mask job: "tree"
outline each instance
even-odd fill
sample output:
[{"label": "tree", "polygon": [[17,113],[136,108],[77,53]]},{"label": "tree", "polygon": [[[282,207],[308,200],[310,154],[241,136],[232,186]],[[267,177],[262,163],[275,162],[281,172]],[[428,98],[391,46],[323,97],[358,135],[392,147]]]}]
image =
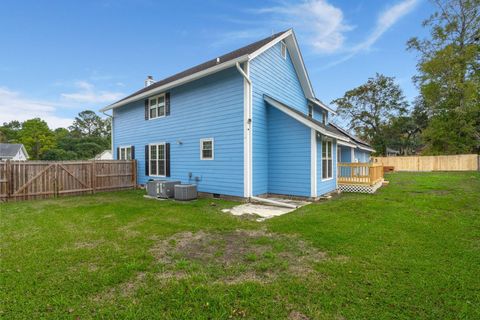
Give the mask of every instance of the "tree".
[{"label": "tree", "polygon": [[13,143],[18,142],[20,129],[21,129],[21,123],[18,121],[14,120],[7,123],[4,123],[0,128],[0,137],[3,137],[0,141],[4,142]]},{"label": "tree", "polygon": [[393,77],[388,77],[377,73],[374,78],[369,78],[366,83],[346,92],[343,97],[333,100],[332,103],[336,105],[338,114],[349,122],[350,129],[354,129],[359,136],[371,143],[378,153],[385,154],[387,143],[385,133],[385,128],[391,119],[405,113],[408,105],[401,89],[395,82]]},{"label": "tree", "polygon": [[23,143],[31,159],[40,159],[43,153],[55,146],[55,142],[54,135],[47,125],[47,123],[39,118],[35,118],[26,121],[22,123],[22,127],[20,131],[20,142]]},{"label": "tree", "polygon": [[76,153],[72,151],[68,151],[61,149],[49,149],[43,153],[41,159],[44,160],[72,160],[77,158],[77,154]]},{"label": "tree", "polygon": [[420,90],[421,98],[424,102],[429,117],[428,124],[422,135],[425,145],[425,153],[436,154],[449,154],[475,152],[480,151],[480,0],[434,0],[437,11],[422,24],[430,29],[430,36],[425,39],[412,38],[407,42],[408,49],[417,51],[420,55],[417,66],[418,74],[414,79]]},{"label": "tree", "polygon": [[85,136],[89,136],[106,137],[110,132],[108,120],[104,120],[93,111],[89,110],[86,110],[79,113],[75,119],[72,126],[70,127],[70,131],[75,135],[79,137]]}]

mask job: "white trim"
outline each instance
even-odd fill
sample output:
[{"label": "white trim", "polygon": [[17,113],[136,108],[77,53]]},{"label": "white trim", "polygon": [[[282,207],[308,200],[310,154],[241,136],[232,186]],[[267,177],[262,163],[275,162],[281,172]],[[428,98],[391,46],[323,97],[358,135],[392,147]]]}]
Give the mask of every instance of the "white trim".
[{"label": "white trim", "polygon": [[[333,152],[334,152],[333,148],[334,142],[333,144],[333,140],[329,139],[322,139],[322,176],[321,180],[322,182],[332,180],[334,177],[333,170],[334,172],[334,156]],[[323,154],[323,142],[326,142],[326,144],[330,143],[331,158],[332,164],[331,173],[331,177],[323,178],[323,169],[324,171],[323,164],[323,159],[324,161]],[[327,162],[327,168],[328,166],[328,158],[326,158]],[[328,155],[328,152],[325,153]]]},{"label": "white trim", "polygon": [[235,59],[225,62],[185,77],[168,83],[162,86],[158,87],[152,89],[124,100],[115,103],[105,107],[99,110],[102,112],[125,105],[131,102],[137,101],[148,97],[155,94],[160,93],[174,87],[187,83],[206,76],[228,68],[232,67],[238,62],[243,62],[248,60],[248,55],[244,55]]},{"label": "white trim", "polygon": [[329,107],[322,103],[314,99],[310,98],[308,98],[309,101],[326,110],[335,115],[337,115],[336,111],[335,111]]},{"label": "white trim", "polygon": [[248,198],[252,196],[253,191],[252,170],[252,131],[253,127],[252,110],[252,85],[251,81],[249,77],[249,63],[248,61],[244,63],[244,71],[237,62],[237,68],[244,78],[244,147],[244,197]]},{"label": "white trim", "polygon": [[[166,95],[165,93],[161,93],[161,94],[156,95],[148,98],[148,120],[153,120],[166,117]],[[163,115],[159,116],[158,113],[159,108],[158,104],[158,98],[161,98],[159,97],[163,97]],[[151,109],[156,109],[156,112],[157,116],[155,117],[151,117],[150,114]],[[150,104],[150,101],[154,99],[156,99],[157,101],[155,106],[153,108]]]},{"label": "white trim", "polygon": [[311,197],[313,198],[317,197],[317,144],[316,131],[315,129],[311,129]]},{"label": "white trim", "polygon": [[286,45],[284,41],[281,41],[280,43],[280,47],[281,55],[284,60],[286,60],[287,54],[287,49]]},{"label": "white trim", "polygon": [[375,150],[371,148],[365,147],[358,144],[357,143],[357,147],[360,149],[371,152],[375,152]]},{"label": "white trim", "polygon": [[353,163],[354,163],[355,156],[355,152],[354,150],[356,149],[352,148],[351,149],[351,158],[350,162]]},{"label": "white trim", "polygon": [[[132,160],[132,145],[119,145],[117,148],[119,152],[119,154],[117,156],[118,160]],[[127,153],[126,153],[126,149],[127,149],[130,148],[130,159],[127,159],[126,157]],[[121,159],[122,149],[124,149],[125,151],[125,159]],[[114,156],[113,158],[115,158]]]},{"label": "white trim", "polygon": [[[214,155],[214,138],[204,138],[200,139],[200,160],[204,160],[206,161],[210,160],[214,160],[215,156]],[[212,150],[212,157],[210,158],[204,158],[203,153],[203,143],[205,142],[211,142]]]},{"label": "white trim", "polygon": [[[149,168],[148,177],[166,177],[166,142],[155,142],[153,143],[149,143],[148,146],[149,146],[148,150],[149,154],[148,161],[149,161],[148,168]],[[151,160],[152,162],[151,153],[151,146],[157,146],[157,159],[155,159],[158,163],[158,147],[159,145],[163,145],[164,147],[164,170],[165,174],[163,175],[155,174],[157,175],[152,175],[151,172]],[[157,167],[157,174],[158,172],[158,165]]]},{"label": "white trim", "polygon": [[298,114],[285,107],[280,103],[273,99],[267,96],[264,96],[264,100],[265,100],[270,104],[281,111],[307,126],[318,131],[319,132],[323,135],[341,140],[348,141],[347,138],[331,133],[327,131],[323,128],[315,123],[309,120],[304,118]]},{"label": "white trim", "polygon": [[345,146],[353,148],[355,148],[358,146],[352,143],[341,141],[337,141],[337,145],[338,144],[342,146]]},{"label": "white trim", "polygon": [[251,60],[255,58],[272,47],[279,42],[292,35],[292,30],[290,29],[281,35],[277,37],[260,48],[254,52],[249,55],[248,56],[248,60]]}]

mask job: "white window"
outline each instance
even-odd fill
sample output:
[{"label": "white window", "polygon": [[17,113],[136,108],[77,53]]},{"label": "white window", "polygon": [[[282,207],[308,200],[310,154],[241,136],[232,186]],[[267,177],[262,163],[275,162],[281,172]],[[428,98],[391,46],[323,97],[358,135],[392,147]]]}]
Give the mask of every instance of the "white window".
[{"label": "white window", "polygon": [[322,179],[331,179],[333,175],[333,146],[332,141],[327,140],[323,140],[325,141],[322,141]]},{"label": "white window", "polygon": [[132,147],[130,146],[127,146],[123,147],[119,147],[119,156],[118,154],[119,160],[131,160],[132,158]]},{"label": "white window", "polygon": [[149,176],[166,176],[166,160],[165,143],[158,144],[149,144]]},{"label": "white window", "polygon": [[149,108],[149,119],[153,119],[166,116],[165,115],[165,94],[162,94],[151,98],[150,97],[148,102]]},{"label": "white window", "polygon": [[328,121],[328,117],[327,112],[323,111],[322,114],[322,123],[326,125]]},{"label": "white window", "polygon": [[308,105],[308,117],[312,118],[313,116],[313,107],[312,105]]},{"label": "white window", "polygon": [[286,59],[286,45],[282,40],[281,45],[281,54],[284,59]]},{"label": "white window", "polygon": [[200,159],[203,160],[213,160],[214,158],[214,142],[213,138],[208,138],[206,139],[201,139],[200,142]]}]

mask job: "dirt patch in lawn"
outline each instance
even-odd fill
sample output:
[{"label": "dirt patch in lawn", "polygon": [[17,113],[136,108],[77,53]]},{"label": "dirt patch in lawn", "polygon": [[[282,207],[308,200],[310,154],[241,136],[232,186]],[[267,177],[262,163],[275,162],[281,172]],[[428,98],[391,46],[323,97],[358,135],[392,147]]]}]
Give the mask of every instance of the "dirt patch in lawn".
[{"label": "dirt patch in lawn", "polygon": [[93,301],[98,302],[113,301],[117,297],[131,297],[145,282],[146,273],[142,272],[137,272],[132,278],[127,281],[122,283],[117,286],[113,287],[101,292],[93,297]]},{"label": "dirt patch in lawn", "polygon": [[200,274],[209,278],[216,283],[235,284],[248,281],[259,282],[268,282],[282,275],[302,277],[307,275],[311,275],[314,271],[313,267],[315,263],[326,259],[326,254],[316,249],[306,242],[294,237],[281,235],[260,230],[237,230],[232,232],[220,233],[208,233],[201,231],[196,233],[188,232],[178,233],[166,239],[159,240],[150,251],[162,268],[162,272],[169,276],[164,278],[174,278],[180,271],[181,278]]}]

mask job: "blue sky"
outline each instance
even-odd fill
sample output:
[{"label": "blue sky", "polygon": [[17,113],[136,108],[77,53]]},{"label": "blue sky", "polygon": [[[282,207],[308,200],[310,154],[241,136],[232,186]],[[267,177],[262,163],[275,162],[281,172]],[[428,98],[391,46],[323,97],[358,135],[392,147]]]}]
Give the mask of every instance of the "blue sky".
[{"label": "blue sky", "polygon": [[410,101],[418,94],[410,78],[415,74],[416,53],[406,51],[405,43],[410,37],[426,35],[420,23],[432,13],[432,5],[427,0],[374,0],[354,1],[340,0],[284,1],[222,1],[216,0],[164,2],[151,0],[47,1],[15,1],[5,0],[0,3],[0,123],[15,119],[22,120],[38,116],[46,120],[52,128],[69,125],[76,114],[85,109],[96,110],[142,87],[146,75],[152,75],[157,80],[290,27],[295,30],[316,95],[326,103],[340,96],[347,90],[359,85],[378,72],[395,77]]}]

